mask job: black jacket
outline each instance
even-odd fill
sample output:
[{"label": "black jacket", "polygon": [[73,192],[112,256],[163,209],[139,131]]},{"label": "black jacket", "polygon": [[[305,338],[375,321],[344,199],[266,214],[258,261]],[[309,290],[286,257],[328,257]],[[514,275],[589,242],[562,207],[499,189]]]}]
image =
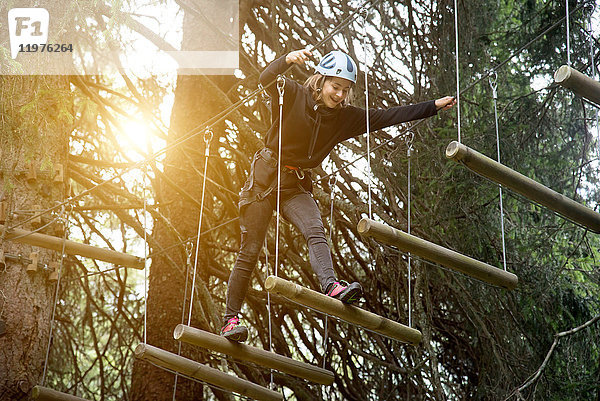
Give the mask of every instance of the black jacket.
[{"label": "black jacket", "polygon": [[[364,109],[352,106],[332,109],[322,105],[316,106],[309,89],[286,77],[284,91],[282,138],[282,164],[303,168],[316,168],[337,144],[347,139],[366,133],[366,118]],[[438,114],[433,100],[412,105],[392,107],[388,109],[369,109],[370,130],[373,131],[404,122],[425,118]],[[276,83],[266,89],[272,99],[272,108],[273,124],[267,133],[265,139],[265,145],[277,154],[278,149],[279,105]],[[277,75],[283,73],[288,67],[284,55],[271,63],[260,75],[260,83],[265,86],[276,79]]]}]

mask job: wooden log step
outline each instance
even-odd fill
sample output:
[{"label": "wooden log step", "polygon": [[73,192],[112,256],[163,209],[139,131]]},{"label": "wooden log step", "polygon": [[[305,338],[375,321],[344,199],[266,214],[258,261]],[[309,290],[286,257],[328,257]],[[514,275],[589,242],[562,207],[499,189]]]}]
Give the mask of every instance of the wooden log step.
[{"label": "wooden log step", "polygon": [[181,324],[176,326],[173,335],[175,339],[197,346],[209,349],[221,353],[226,354],[238,359],[255,363],[259,365],[324,385],[331,385],[334,380],[334,375],[331,371],[306,363],[295,360],[269,351],[243,344],[230,341],[223,337],[209,332]]},{"label": "wooden log step", "polygon": [[564,87],[571,90],[577,94],[599,105],[600,105],[600,83],[592,78],[567,65],[563,65],[555,72],[554,77],[555,83],[559,84]]},{"label": "wooden log step", "polygon": [[[137,257],[132,255],[89,245],[69,240],[65,240],[65,254],[77,255],[103,261],[117,265],[139,269],[144,269],[144,258]],[[5,239],[53,250],[61,252],[63,248],[63,238],[56,237],[15,228],[7,232]],[[4,230],[4,226],[0,224],[0,231]]]},{"label": "wooden log step", "polygon": [[318,311],[338,318],[347,322],[396,340],[413,345],[417,345],[421,340],[422,334],[417,330],[352,305],[347,305],[336,299],[278,277],[272,276],[268,276],[265,282],[265,287],[267,291],[281,295],[293,301]]},{"label": "wooden log step", "polygon": [[64,393],[48,388],[41,386],[35,386],[32,390],[31,399],[37,401],[88,401],[88,400],[68,394]]},{"label": "wooden log step", "polygon": [[418,256],[491,284],[511,290],[517,286],[518,282],[518,277],[514,274],[469,257],[409,234],[387,225],[364,217],[358,224],[358,231],[361,235],[372,237],[380,242],[398,247],[401,250]]},{"label": "wooden log step", "polygon": [[527,177],[460,143],[453,141],[448,146],[446,150],[446,157],[461,163],[471,170],[542,205],[576,223],[588,228],[594,232],[600,233],[600,214],[589,208]]},{"label": "wooden log step", "polygon": [[200,363],[147,344],[142,343],[137,346],[135,350],[135,354],[136,358],[147,361],[165,369],[179,373],[184,376],[211,384],[225,390],[258,400],[263,401],[283,401],[283,395],[279,393],[251,382],[223,372]]}]

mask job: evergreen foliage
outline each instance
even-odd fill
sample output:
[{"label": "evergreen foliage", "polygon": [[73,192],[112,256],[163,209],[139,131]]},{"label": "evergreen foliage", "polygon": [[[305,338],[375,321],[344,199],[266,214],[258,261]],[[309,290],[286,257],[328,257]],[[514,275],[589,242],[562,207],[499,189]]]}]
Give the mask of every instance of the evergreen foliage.
[{"label": "evergreen foliage", "polygon": [[[600,315],[600,237],[505,189],[503,193],[507,269],[519,276],[519,287],[511,292],[489,286],[412,256],[412,324],[424,333],[421,346],[409,347],[330,319],[328,345],[323,348],[324,317],[282,299],[272,298],[272,339],[275,352],[332,369],[337,377],[331,390],[276,373],[274,377],[288,399],[367,400],[453,400],[466,399],[591,400],[600,397],[600,329],[597,321],[572,334],[556,335],[587,323]],[[565,15],[564,1],[459,1],[461,134],[463,143],[495,159],[496,155],[494,104],[488,78],[470,85],[508,58],[509,62],[497,68],[499,131],[502,163],[586,205],[599,209],[598,136],[592,117],[596,109],[551,82],[552,73],[566,61],[564,24],[550,31],[515,56],[510,55]],[[34,146],[36,126],[71,124],[69,173],[77,194],[134,165],[134,152],[146,157],[156,150],[125,142],[120,122],[137,113],[158,124],[158,106],[166,95],[173,93],[177,102],[170,128],[153,132],[161,146],[172,144],[206,122],[192,111],[201,103],[213,115],[255,89],[261,69],[276,56],[314,44],[354,10],[346,1],[241,2],[240,80],[229,77],[179,77],[176,90],[157,78],[71,77],[71,91],[40,90],[34,101],[20,108],[21,121],[3,121],[3,138],[19,136],[25,147]],[[457,137],[455,110],[412,126],[411,186],[408,190],[408,125],[372,134],[373,210],[377,220],[407,230],[409,189],[411,196],[411,233],[503,269],[498,186],[445,158],[445,146]],[[204,161],[204,142],[201,134],[167,152],[145,170],[134,170],[96,189],[73,208],[70,234],[86,243],[138,254],[146,227],[152,262],[147,310],[155,322],[181,315],[182,294],[190,295],[191,264],[186,263],[186,243],[195,243]],[[141,339],[144,321],[143,274],[69,257],[59,297],[48,384],[56,389],[91,399],[155,399],[130,387],[146,373],[133,368],[132,350]],[[367,16],[370,107],[383,107],[432,99],[455,93],[454,12],[451,1],[381,2]],[[207,186],[193,322],[195,326],[217,332],[224,307],[226,283],[238,247],[237,194],[249,172],[249,162],[270,122],[270,112],[260,97],[250,101],[214,128]],[[315,195],[328,229],[332,191],[334,202],[331,242],[335,268],[340,278],[363,283],[367,310],[408,324],[408,254],[359,237],[355,224],[367,213],[365,161],[346,168],[346,163],[366,151],[366,136],[341,144],[315,173]],[[261,256],[243,314],[251,329],[251,344],[268,348],[269,337],[264,278],[274,267],[275,229],[268,234],[268,256]],[[279,276],[318,289],[302,234],[283,221]],[[590,3],[571,14],[571,59],[575,68],[591,75],[587,21],[591,11]],[[263,385],[269,384],[270,372],[187,347],[183,353]],[[348,51],[363,67],[362,18],[358,18],[320,50],[320,55],[337,47]],[[233,399],[227,394],[207,387],[188,391],[178,399]],[[168,347],[173,328],[158,324],[147,329]],[[100,17],[109,27],[128,20],[113,7],[113,14]],[[364,107],[364,76],[360,75],[354,104]],[[312,72],[294,67],[289,75],[301,82]],[[170,295],[168,304],[158,302],[164,294],[151,295],[161,285]],[[144,224],[142,205],[146,197],[149,222]],[[163,274],[166,269],[178,278],[172,282]],[[166,388],[156,399],[169,396],[173,388]],[[337,171],[335,185],[330,185],[330,172]],[[533,81],[546,83],[541,89],[532,87]],[[584,3],[572,1],[571,10]]]}]

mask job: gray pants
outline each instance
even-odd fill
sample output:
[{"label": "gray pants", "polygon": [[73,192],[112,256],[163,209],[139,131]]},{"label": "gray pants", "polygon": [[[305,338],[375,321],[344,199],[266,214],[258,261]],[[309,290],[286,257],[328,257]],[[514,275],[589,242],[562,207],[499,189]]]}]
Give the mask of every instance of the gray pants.
[{"label": "gray pants", "polygon": [[[269,223],[273,214],[273,204],[268,197],[243,206],[240,213],[241,239],[241,245],[236,262],[229,278],[227,296],[225,320],[237,315],[240,311],[249,286],[252,272],[256,266],[259,254],[264,241]],[[336,281],[334,274],[330,250],[325,235],[322,219],[316,203],[312,196],[307,192],[298,191],[294,194],[282,196],[280,208],[283,217],[299,229],[307,241],[311,266],[319,279],[323,292],[332,283]],[[273,191],[273,198],[277,191]]]}]

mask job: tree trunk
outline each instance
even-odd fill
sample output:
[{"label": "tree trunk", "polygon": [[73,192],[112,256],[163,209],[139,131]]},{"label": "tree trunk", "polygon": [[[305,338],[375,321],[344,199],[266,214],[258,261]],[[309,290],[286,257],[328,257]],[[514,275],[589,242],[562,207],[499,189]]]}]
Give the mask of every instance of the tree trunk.
[{"label": "tree trunk", "polygon": [[[8,208],[6,215],[6,227],[14,226],[24,219],[23,214],[13,215],[15,211],[32,210],[34,205],[40,205],[43,210],[64,199],[65,182],[54,182],[53,167],[57,162],[65,166],[68,144],[67,125],[56,118],[56,113],[69,106],[68,82],[64,77],[46,78],[0,76],[0,105],[2,117],[0,124],[0,165],[3,184],[0,188],[0,201],[4,201]],[[51,262],[61,262],[60,252],[4,241],[4,233],[0,233],[0,249],[4,251],[6,262],[6,269],[0,268],[0,325],[5,326],[5,333],[0,335],[0,400],[23,400],[34,386],[41,383],[48,344],[56,283],[50,280],[50,272],[42,267]],[[37,271],[26,272],[31,252],[38,252]],[[27,162],[33,163],[37,177],[35,181],[27,179]],[[18,227],[33,231],[35,223],[30,222]],[[54,235],[53,225],[39,232]],[[57,356],[50,351],[50,359]],[[47,114],[53,109],[54,116]]]},{"label": "tree trunk", "polygon": [[[198,204],[201,200],[202,182],[192,167],[203,172],[205,143],[201,124],[222,110],[224,106],[221,95],[216,94],[215,90],[227,91],[236,80],[233,76],[213,76],[179,75],[171,119],[168,143],[172,144],[199,127],[201,132],[183,145],[171,149],[166,156],[164,173],[167,179],[176,185],[170,185],[164,180],[160,180],[157,198],[169,205],[162,212],[185,239],[197,235],[199,211]],[[182,320],[182,307],[186,293],[184,321],[188,320],[191,278],[190,272],[187,293],[185,289],[185,243],[153,259],[150,274],[147,313],[148,325],[147,340],[148,344],[177,353],[177,343],[173,338],[173,330]],[[172,399],[174,379],[173,374],[140,361],[135,361],[132,380],[132,399],[147,401]],[[200,242],[198,269],[194,302],[192,325],[211,331],[216,331],[214,316],[220,315],[222,311],[206,310],[201,306],[213,301],[199,299],[205,291],[205,281],[208,277],[206,262],[203,262],[203,244]],[[185,9],[183,50],[213,50],[198,43],[198,38],[212,37],[216,34],[195,15],[193,9]],[[177,400],[203,399],[203,385],[179,377],[177,384]],[[153,234],[164,247],[169,246],[180,241],[164,223],[157,222]],[[182,355],[203,363],[200,352],[189,346],[182,346]],[[188,161],[182,151],[182,147],[194,149],[194,160]],[[222,133],[217,129],[211,143],[216,145]],[[184,198],[177,187],[190,194],[195,202]],[[211,198],[207,193],[205,203],[205,211],[210,210]],[[212,167],[209,158],[209,176]],[[216,394],[221,400],[225,395]],[[177,265],[168,261],[170,257]]]}]

